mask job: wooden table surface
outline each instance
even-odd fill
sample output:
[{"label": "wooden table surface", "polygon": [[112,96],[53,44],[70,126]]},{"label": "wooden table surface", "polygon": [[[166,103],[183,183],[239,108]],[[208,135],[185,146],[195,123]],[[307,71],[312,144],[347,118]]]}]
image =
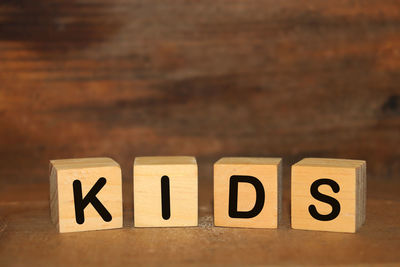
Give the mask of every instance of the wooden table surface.
[{"label": "wooden table surface", "polygon": [[[1,189],[0,210],[1,214],[0,229],[0,266],[99,266],[120,266],[136,264],[145,265],[177,264],[218,265],[229,264],[234,265],[291,264],[289,265],[354,264],[382,265],[387,264],[400,265],[400,211],[399,181],[391,180],[384,184],[378,179],[369,178],[368,188],[367,217],[366,224],[355,234],[294,230],[290,228],[290,203],[287,176],[285,182],[283,209],[283,218],[278,229],[247,229],[214,227],[212,216],[212,183],[208,177],[200,176],[199,227],[181,228],[133,228],[131,194],[126,195],[124,201],[124,229],[59,234],[50,221],[48,196],[48,185],[25,187],[7,187]],[[126,183],[125,187],[132,186]]]},{"label": "wooden table surface", "polygon": [[[400,178],[400,0],[328,1],[311,0],[261,1],[225,0],[186,1],[156,0],[2,0],[0,4],[0,265],[41,266],[70,265],[122,265],[126,263],[159,264],[279,264],[365,264],[400,263]],[[356,234],[327,233],[291,230],[289,198],[290,165],[305,157],[329,157],[367,160],[368,172],[367,224]],[[50,223],[48,203],[48,164],[50,159],[107,156],[114,158],[123,168],[125,229],[60,235]],[[230,229],[212,227],[212,163],[224,156],[260,156],[283,157],[285,181],[283,219],[279,230]],[[150,155],[189,155],[198,158],[200,173],[200,227],[183,229],[132,229],[132,165],[134,157]]]}]

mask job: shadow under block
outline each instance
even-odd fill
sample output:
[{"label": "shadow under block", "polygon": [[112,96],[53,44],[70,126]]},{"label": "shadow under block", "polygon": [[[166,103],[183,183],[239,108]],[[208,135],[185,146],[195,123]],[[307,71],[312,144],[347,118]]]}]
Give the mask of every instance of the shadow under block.
[{"label": "shadow under block", "polygon": [[[117,162],[109,158],[83,158],[79,159],[72,159],[50,160],[50,207],[52,220],[57,226],[59,232],[71,232],[106,229],[119,228],[123,227],[122,194],[122,190],[121,169]],[[78,203],[86,203],[79,206],[83,208],[83,219],[81,211],[77,217],[75,206]],[[103,216],[95,209],[101,205],[104,207],[109,214],[102,212]],[[101,204],[95,203],[97,198]],[[92,194],[88,194],[92,188]],[[86,196],[93,196],[85,199]],[[80,199],[78,193],[81,192]]]},{"label": "shadow under block", "polygon": [[[292,166],[291,207],[291,214],[292,228],[297,229],[355,233],[365,221],[366,199],[366,162],[361,160],[332,159],[316,158],[306,158]],[[311,193],[314,182],[314,194]],[[335,181],[327,183],[327,180]],[[326,200],[326,195],[330,198]],[[316,195],[318,199],[312,196]],[[312,212],[308,209],[314,209]]]},{"label": "shadow under block", "polygon": [[[281,158],[241,158],[222,158],[214,164],[214,226],[257,228],[277,228],[278,226],[281,207]],[[240,176],[250,176],[256,178],[261,182],[264,193],[264,200],[261,204],[262,209],[255,217],[249,218],[238,218],[229,212],[230,206],[230,198],[234,195],[230,191],[230,184],[231,186],[234,178]],[[254,210],[257,204],[257,197],[256,188],[253,184],[244,181],[233,184],[237,189],[237,204],[235,210],[242,212]],[[232,203],[236,201],[231,199]]]},{"label": "shadow under block", "polygon": [[134,217],[135,227],[167,227],[198,226],[198,167],[195,158],[182,156],[176,157],[136,157],[134,164]]}]

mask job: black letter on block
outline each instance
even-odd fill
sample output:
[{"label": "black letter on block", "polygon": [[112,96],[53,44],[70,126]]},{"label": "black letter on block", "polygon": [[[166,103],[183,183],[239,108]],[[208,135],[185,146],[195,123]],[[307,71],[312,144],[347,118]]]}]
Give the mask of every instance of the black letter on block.
[{"label": "black letter on block", "polygon": [[314,218],[321,221],[329,221],[334,219],[339,215],[340,211],[340,204],[335,198],[322,194],[318,191],[319,186],[324,184],[329,185],[334,193],[338,193],[340,189],[339,185],[334,181],[333,180],[324,178],[325,179],[320,179],[313,182],[310,189],[311,195],[316,199],[322,202],[329,203],[332,207],[332,212],[326,215],[319,214],[314,205],[310,205],[309,208],[310,215]]},{"label": "black letter on block", "polygon": [[169,177],[167,176],[162,176],[161,181],[161,190],[162,210],[162,216],[164,220],[168,220],[170,217],[170,190]]},{"label": "black letter on block", "polygon": [[[265,194],[263,186],[261,182],[257,178],[250,176],[246,176],[234,175],[230,177],[229,198],[229,217],[234,218],[252,218],[258,215],[262,211],[264,204],[265,198]],[[237,211],[238,193],[238,182],[249,183],[255,187],[256,191],[256,201],[254,207],[249,211]]]},{"label": "black letter on block", "polygon": [[108,211],[97,198],[96,195],[103,187],[106,183],[106,179],[104,177],[100,177],[84,198],[82,200],[82,188],[81,183],[78,179],[73,182],[74,199],[75,208],[76,222],[79,224],[83,224],[85,220],[84,215],[84,210],[90,202],[103,219],[104,221],[108,222],[112,220],[112,216]]}]

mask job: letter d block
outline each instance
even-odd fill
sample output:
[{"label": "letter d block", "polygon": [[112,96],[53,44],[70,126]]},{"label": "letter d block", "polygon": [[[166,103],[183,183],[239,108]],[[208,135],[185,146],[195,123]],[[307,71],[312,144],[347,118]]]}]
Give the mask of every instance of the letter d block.
[{"label": "letter d block", "polygon": [[109,158],[83,158],[79,159],[50,160],[50,196],[51,216],[52,220],[57,226],[59,232],[71,232],[119,228],[123,226],[122,195],[122,191],[121,170],[119,165],[113,160]]},{"label": "letter d block", "polygon": [[365,220],[366,192],[366,162],[359,160],[331,159],[314,158],[306,158],[292,166],[292,181],[291,212],[292,228],[297,229],[342,232],[355,233]]},{"label": "letter d block", "polygon": [[214,164],[214,226],[258,228],[277,228],[279,219],[281,203],[281,158],[222,158]]},{"label": "letter d block", "polygon": [[185,157],[136,157],[134,164],[134,221],[136,227],[167,227],[194,226],[198,226],[198,169],[195,157]]}]

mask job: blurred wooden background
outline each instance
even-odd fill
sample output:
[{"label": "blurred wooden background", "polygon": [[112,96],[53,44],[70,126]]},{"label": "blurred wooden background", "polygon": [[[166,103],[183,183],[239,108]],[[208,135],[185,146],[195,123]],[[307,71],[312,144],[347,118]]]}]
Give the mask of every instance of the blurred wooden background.
[{"label": "blurred wooden background", "polygon": [[[200,184],[211,185],[212,163],[223,156],[282,156],[285,162],[285,175],[289,180],[289,165],[306,156],[363,159],[368,161],[368,175],[382,182],[398,179],[400,164],[400,0],[333,1],[301,0],[276,1],[208,0],[203,1],[75,0],[1,0],[0,7],[0,192],[7,201],[47,199],[49,159],[97,156],[110,156],[122,165],[125,183],[131,183],[133,157],[147,155],[194,155],[200,164]],[[129,189],[124,188],[125,197],[129,198]],[[200,192],[200,197],[205,199],[210,195]]]},{"label": "blurred wooden background", "polygon": [[48,159],[107,155],[114,158],[129,170],[135,155],[195,155],[203,164],[211,163],[224,155],[263,156],[283,156],[288,164],[307,156],[367,159],[370,174],[387,178],[400,172],[400,5],[399,1],[262,1],[200,1],[52,0],[7,0],[0,3],[0,174],[2,183],[28,183],[47,182]]}]

